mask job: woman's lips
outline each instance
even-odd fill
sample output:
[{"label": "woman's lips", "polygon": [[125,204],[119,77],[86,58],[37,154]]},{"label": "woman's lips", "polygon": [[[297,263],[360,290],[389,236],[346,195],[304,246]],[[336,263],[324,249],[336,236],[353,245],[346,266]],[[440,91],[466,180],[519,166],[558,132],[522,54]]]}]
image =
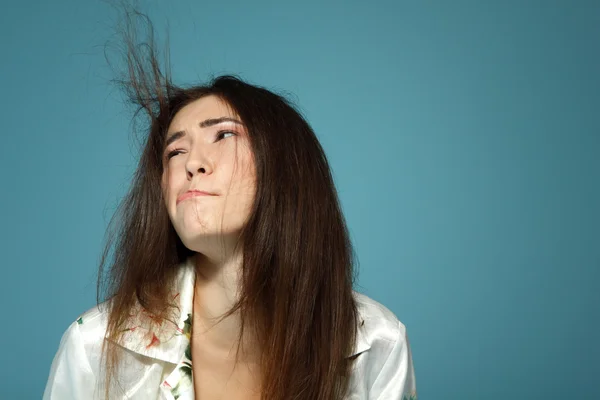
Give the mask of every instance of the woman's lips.
[{"label": "woman's lips", "polygon": [[215,196],[214,194],[200,191],[189,191],[177,198],[177,204],[185,200],[193,197],[202,196]]}]

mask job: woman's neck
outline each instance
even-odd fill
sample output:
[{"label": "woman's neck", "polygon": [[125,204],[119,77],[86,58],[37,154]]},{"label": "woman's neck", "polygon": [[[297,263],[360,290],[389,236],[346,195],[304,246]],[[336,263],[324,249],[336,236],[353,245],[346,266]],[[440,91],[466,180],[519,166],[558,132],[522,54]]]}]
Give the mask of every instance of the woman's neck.
[{"label": "woman's neck", "polygon": [[[198,252],[195,258],[196,276],[193,305],[193,335],[192,340],[209,347],[212,351],[234,360],[241,327],[241,319],[239,310],[217,323],[218,319],[233,307],[239,296],[241,268],[242,260],[241,256],[230,257],[224,262],[214,262],[208,259]],[[258,354],[249,354],[248,349],[257,349],[256,342],[250,338],[250,329],[244,329],[244,345],[241,349],[240,359],[249,362],[256,362]]]}]

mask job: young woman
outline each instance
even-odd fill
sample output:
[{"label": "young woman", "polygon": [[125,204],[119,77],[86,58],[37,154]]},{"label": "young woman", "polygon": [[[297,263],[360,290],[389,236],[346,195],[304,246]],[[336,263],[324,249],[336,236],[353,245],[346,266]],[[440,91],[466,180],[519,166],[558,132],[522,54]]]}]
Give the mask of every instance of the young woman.
[{"label": "young woman", "polygon": [[[417,398],[411,353],[405,326],[384,306],[353,290],[353,251],[326,157],[310,125],[283,97],[230,76],[220,76],[204,86],[178,87],[160,70],[152,38],[144,53],[134,44],[134,35],[128,35],[128,96],[149,116],[149,131],[132,185],[114,220],[120,224],[108,281],[108,299],[79,317],[65,332],[52,365],[43,399],[238,399],[301,400],[360,399],[401,400]],[[111,238],[102,257],[100,278],[111,242]]]}]

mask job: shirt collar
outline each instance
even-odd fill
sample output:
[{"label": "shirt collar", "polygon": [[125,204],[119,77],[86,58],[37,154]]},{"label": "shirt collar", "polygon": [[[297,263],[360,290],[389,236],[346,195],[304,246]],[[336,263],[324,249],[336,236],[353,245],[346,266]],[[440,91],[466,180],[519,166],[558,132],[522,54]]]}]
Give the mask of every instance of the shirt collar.
[{"label": "shirt collar", "polygon": [[[192,258],[188,257],[180,266],[171,298],[171,318],[165,318],[161,319],[149,313],[137,303],[132,310],[123,329],[123,334],[119,341],[120,345],[134,352],[142,355],[176,364],[180,363],[189,344],[191,335],[191,317],[193,313],[193,301],[195,281],[195,270]],[[370,345],[367,339],[362,317],[359,311],[359,328],[357,332],[357,338],[353,351],[348,357],[354,356],[369,349]]]}]

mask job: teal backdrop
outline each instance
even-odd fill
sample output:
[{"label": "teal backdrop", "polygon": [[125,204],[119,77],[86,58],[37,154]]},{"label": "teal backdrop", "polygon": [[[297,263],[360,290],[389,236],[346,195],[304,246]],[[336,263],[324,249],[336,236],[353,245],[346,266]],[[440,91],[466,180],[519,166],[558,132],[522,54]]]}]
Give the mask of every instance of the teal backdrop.
[{"label": "teal backdrop", "polygon": [[[600,399],[600,321],[600,3],[596,1],[277,1],[152,1],[139,2],[154,22],[162,40],[168,21],[174,81],[192,84],[222,73],[234,73],[254,83],[291,94],[314,127],[329,158],[359,260],[360,273],[356,288],[389,307],[408,328],[420,399]],[[78,315],[94,305],[96,272],[106,225],[133,174],[138,150],[131,128],[131,111],[124,104],[105,59],[104,44],[114,39],[115,11],[105,1],[3,1],[0,16],[0,70],[2,143],[0,151],[3,275],[0,298],[3,309],[0,399],[40,399],[61,334]]]}]

